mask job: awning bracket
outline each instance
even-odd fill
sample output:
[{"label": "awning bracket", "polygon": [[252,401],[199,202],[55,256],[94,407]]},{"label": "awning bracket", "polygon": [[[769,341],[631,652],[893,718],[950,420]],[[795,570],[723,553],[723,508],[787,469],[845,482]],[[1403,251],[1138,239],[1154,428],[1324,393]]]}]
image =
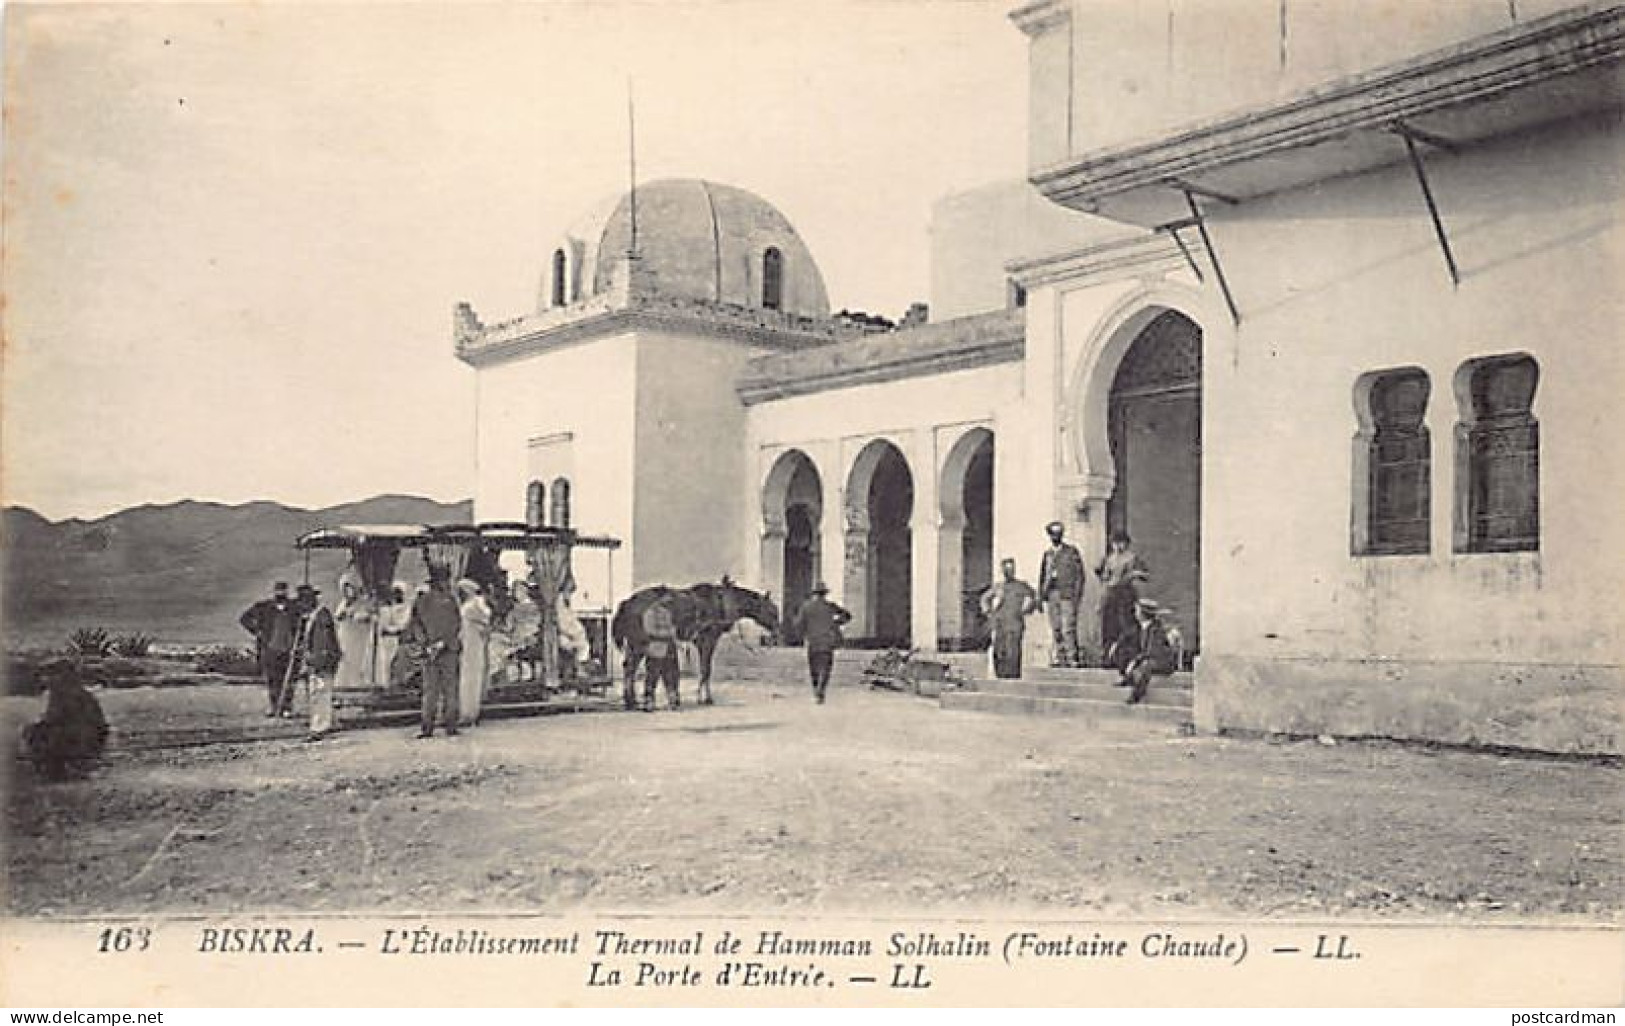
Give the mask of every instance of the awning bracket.
[{"label": "awning bracket", "polygon": [[1185,199],[1192,218],[1197,228],[1209,261],[1234,324],[1239,327],[1241,321],[1240,315],[1217,254],[1214,248],[1203,216],[1191,189],[1182,186],[1180,190]]},{"label": "awning bracket", "polygon": [[1190,269],[1199,283],[1205,283],[1205,277],[1201,269],[1180,233],[1180,227],[1188,226],[1189,222],[1175,222],[1156,227],[1156,231],[1166,233],[1172,237]]},{"label": "awning bracket", "polygon": [[1418,141],[1435,146],[1448,152],[1454,152],[1454,147],[1444,140],[1418,132],[1399,122],[1395,122],[1391,128],[1405,143],[1410,162],[1421,190],[1442,253],[1454,288],[1459,286],[1461,279],[1460,272],[1451,248],[1447,232],[1431,188],[1422,159],[1416,145]]}]

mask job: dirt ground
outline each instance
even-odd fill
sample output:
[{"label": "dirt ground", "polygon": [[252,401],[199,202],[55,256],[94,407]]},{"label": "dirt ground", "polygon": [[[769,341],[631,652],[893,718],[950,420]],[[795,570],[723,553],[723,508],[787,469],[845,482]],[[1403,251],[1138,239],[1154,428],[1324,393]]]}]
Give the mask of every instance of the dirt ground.
[{"label": "dirt ground", "polygon": [[[781,686],[718,686],[719,707],[652,714],[594,713],[489,722],[456,739],[415,740],[405,728],[352,730],[315,746],[288,740],[166,749],[120,748],[90,780],[41,787],[19,766],[6,795],[7,905],[22,914],[172,911],[564,909],[1045,911],[1120,914],[1350,915],[1434,920],[1618,922],[1625,904],[1625,793],[1619,767],[1390,746],[1182,737],[1166,726],[1108,725],[945,712],[916,697],[843,689],[818,708],[797,683]],[[128,740],[154,728],[253,721],[263,696],[248,688],[193,688],[104,694],[109,718]],[[38,703],[9,699],[0,710],[8,738]]]}]

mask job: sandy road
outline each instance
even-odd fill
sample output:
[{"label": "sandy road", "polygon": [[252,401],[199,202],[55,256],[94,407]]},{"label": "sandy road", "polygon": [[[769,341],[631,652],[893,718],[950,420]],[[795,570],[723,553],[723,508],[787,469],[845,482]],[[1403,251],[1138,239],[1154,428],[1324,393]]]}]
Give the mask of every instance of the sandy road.
[{"label": "sandy road", "polygon": [[606,909],[1037,910],[1150,914],[1198,912],[1618,921],[1625,903],[1625,793],[1619,768],[1379,746],[1292,744],[1182,737],[1160,726],[1078,724],[947,712],[909,696],[838,689],[822,708],[789,683],[783,687],[718,686],[720,706],[649,715],[613,713],[490,722],[456,740],[413,741],[403,729],[353,731],[318,746],[282,741],[162,751],[122,751],[92,780],[42,788],[20,775],[7,799],[9,898],[13,911]]}]

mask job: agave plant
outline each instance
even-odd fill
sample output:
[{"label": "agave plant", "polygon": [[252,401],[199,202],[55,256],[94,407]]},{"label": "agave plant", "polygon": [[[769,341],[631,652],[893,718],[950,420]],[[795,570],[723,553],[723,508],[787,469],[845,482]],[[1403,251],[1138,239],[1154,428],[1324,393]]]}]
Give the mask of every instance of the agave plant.
[{"label": "agave plant", "polygon": [[139,633],[121,636],[112,641],[111,650],[114,654],[128,658],[142,658],[148,656],[155,639],[150,635]]},{"label": "agave plant", "polygon": [[71,654],[83,657],[104,657],[110,654],[113,648],[113,638],[106,628],[78,628],[69,636],[69,650]]}]

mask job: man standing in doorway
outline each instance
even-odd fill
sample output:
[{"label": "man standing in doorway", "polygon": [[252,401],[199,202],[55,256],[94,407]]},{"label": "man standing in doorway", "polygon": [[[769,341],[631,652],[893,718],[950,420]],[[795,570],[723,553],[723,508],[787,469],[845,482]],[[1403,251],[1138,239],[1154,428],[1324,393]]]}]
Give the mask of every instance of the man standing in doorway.
[{"label": "man standing in doorway", "polygon": [[829,589],[822,581],[813,586],[811,597],[805,602],[795,616],[795,621],[800,627],[806,648],[812,687],[817,704],[824,704],[833,664],[833,654],[842,641],[841,627],[851,620],[850,612],[826,599]]},{"label": "man standing in doorway", "polygon": [[1048,613],[1053,640],[1052,667],[1075,667],[1080,664],[1077,637],[1077,614],[1084,587],[1085,571],[1083,560],[1078,549],[1064,540],[1065,525],[1058,521],[1053,521],[1045,527],[1051,544],[1042,557],[1039,590],[1042,604]]},{"label": "man standing in doorway", "polygon": [[1001,561],[1002,579],[988,588],[981,597],[981,609],[991,622],[993,658],[996,677],[1002,679],[1017,679],[1021,677],[1022,649],[1026,616],[1038,607],[1038,597],[1032,587],[1016,577],[1016,560],[1008,558]]}]

